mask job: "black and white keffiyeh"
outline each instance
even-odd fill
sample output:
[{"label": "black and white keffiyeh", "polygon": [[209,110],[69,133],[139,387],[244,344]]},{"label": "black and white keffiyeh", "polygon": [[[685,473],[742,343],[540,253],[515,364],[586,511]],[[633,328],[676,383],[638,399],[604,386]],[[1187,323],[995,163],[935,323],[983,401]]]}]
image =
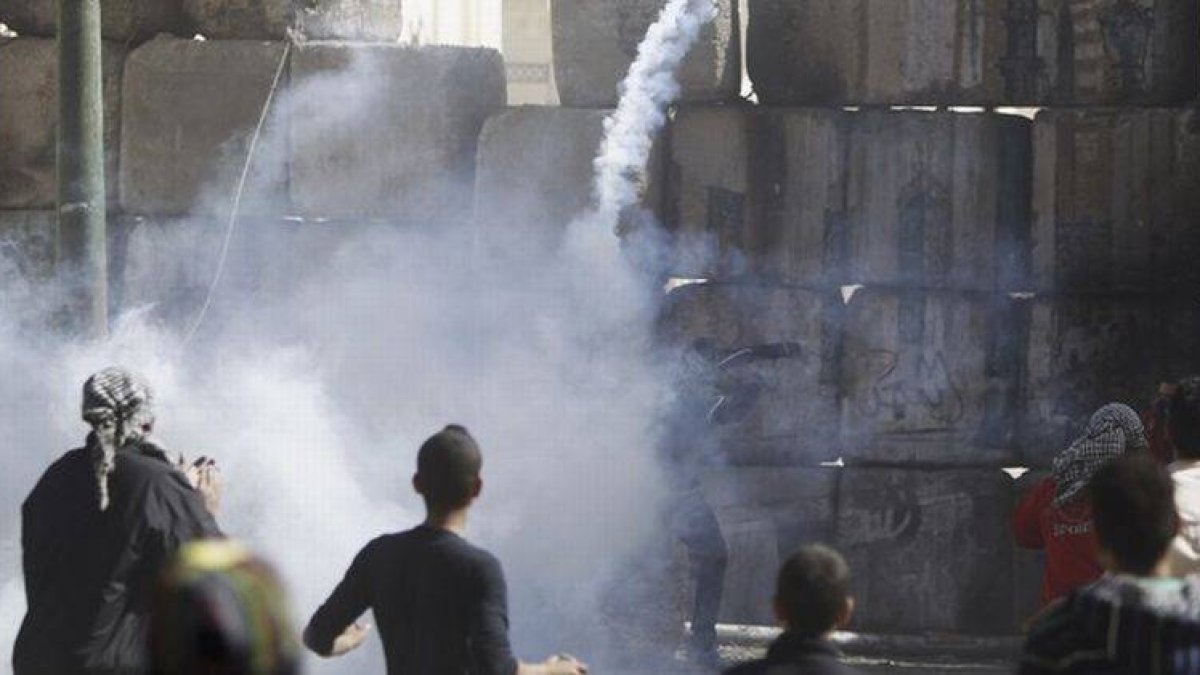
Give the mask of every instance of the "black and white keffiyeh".
[{"label": "black and white keffiyeh", "polygon": [[[106,510],[109,505],[108,477],[114,469],[116,452],[130,444],[144,441],[154,422],[152,391],[143,378],[124,369],[114,367],[105,369],[91,376],[83,386],[82,418],[93,428],[88,438],[88,448],[91,453],[98,487],[100,510]],[[154,447],[154,454],[166,454]]]},{"label": "black and white keffiyeh", "polygon": [[1093,414],[1083,434],[1053,461],[1053,476],[1057,486],[1054,501],[1055,506],[1064,506],[1082,495],[1094,475],[1110,461],[1129,451],[1147,449],[1147,443],[1144,427],[1138,414],[1129,406],[1118,403],[1111,403],[1102,407]]}]

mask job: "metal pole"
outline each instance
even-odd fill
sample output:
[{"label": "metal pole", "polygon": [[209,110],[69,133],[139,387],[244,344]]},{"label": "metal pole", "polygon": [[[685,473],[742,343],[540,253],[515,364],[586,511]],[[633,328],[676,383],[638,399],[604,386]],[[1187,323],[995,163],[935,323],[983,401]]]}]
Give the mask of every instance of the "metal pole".
[{"label": "metal pole", "polygon": [[58,252],[59,274],[68,292],[67,322],[72,331],[85,337],[100,338],[107,334],[107,302],[106,200],[104,166],[104,129],[101,42],[100,0],[58,0],[58,133],[57,156],[58,180]]}]

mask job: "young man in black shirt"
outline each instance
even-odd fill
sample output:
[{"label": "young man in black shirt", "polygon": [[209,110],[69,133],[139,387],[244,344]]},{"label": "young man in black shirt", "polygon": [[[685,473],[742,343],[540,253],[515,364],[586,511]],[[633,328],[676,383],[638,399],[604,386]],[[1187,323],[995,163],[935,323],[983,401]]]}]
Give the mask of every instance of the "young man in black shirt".
[{"label": "young man in black shirt", "polygon": [[726,675],[859,675],[857,671],[842,663],[838,649],[827,639],[830,633],[847,625],[855,605],[849,593],[850,572],[846,562],[836,551],[820,545],[804,546],[791,555],[780,570],[775,597],[775,612],[785,631],[770,647],[766,659],[742,665],[727,671]]},{"label": "young man in black shirt", "polygon": [[373,610],[380,630],[389,675],[461,674],[486,675],[583,675],[587,666],[569,657],[553,657],[540,664],[524,664],[514,658],[508,639],[507,590],[500,563],[493,555],[461,538],[470,508],[481,491],[481,452],[466,428],[452,424],[428,439],[420,448],[414,488],[425,500],[427,515],[425,523],[411,530],[376,538],[359,552],[342,581],[311,619],[304,633],[304,643],[321,656],[340,656],[362,645],[367,630],[355,622],[368,609]]}]

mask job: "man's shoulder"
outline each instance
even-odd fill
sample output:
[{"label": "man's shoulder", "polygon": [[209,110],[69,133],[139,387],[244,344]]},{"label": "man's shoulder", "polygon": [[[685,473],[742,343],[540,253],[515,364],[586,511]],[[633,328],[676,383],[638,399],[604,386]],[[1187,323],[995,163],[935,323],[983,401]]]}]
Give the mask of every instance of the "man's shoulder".
[{"label": "man's shoulder", "polygon": [[78,448],[66,452],[58,458],[44,471],[27,498],[26,504],[35,499],[36,495],[45,492],[54,493],[54,498],[60,498],[58,486],[62,481],[72,480],[82,472],[89,471],[91,463],[84,448]]},{"label": "man's shoulder", "polygon": [[1090,586],[1075,592],[1048,608],[1032,626],[1026,638],[1020,661],[1019,673],[1067,673],[1098,672],[1108,664],[1105,649],[1106,617],[1094,595],[1089,592]]}]

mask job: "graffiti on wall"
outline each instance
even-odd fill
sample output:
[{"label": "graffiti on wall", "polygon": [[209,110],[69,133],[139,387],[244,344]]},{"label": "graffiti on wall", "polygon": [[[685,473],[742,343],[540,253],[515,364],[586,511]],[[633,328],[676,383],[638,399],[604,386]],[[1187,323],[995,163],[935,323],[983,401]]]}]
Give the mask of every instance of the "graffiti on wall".
[{"label": "graffiti on wall", "polygon": [[886,419],[897,421],[916,419],[928,421],[942,428],[952,428],[963,419],[965,412],[965,401],[962,391],[954,380],[945,355],[940,351],[921,354],[913,359],[894,351],[879,349],[868,352],[866,362],[870,364],[866,380],[869,386],[856,397],[858,412],[864,417],[875,420]]}]

